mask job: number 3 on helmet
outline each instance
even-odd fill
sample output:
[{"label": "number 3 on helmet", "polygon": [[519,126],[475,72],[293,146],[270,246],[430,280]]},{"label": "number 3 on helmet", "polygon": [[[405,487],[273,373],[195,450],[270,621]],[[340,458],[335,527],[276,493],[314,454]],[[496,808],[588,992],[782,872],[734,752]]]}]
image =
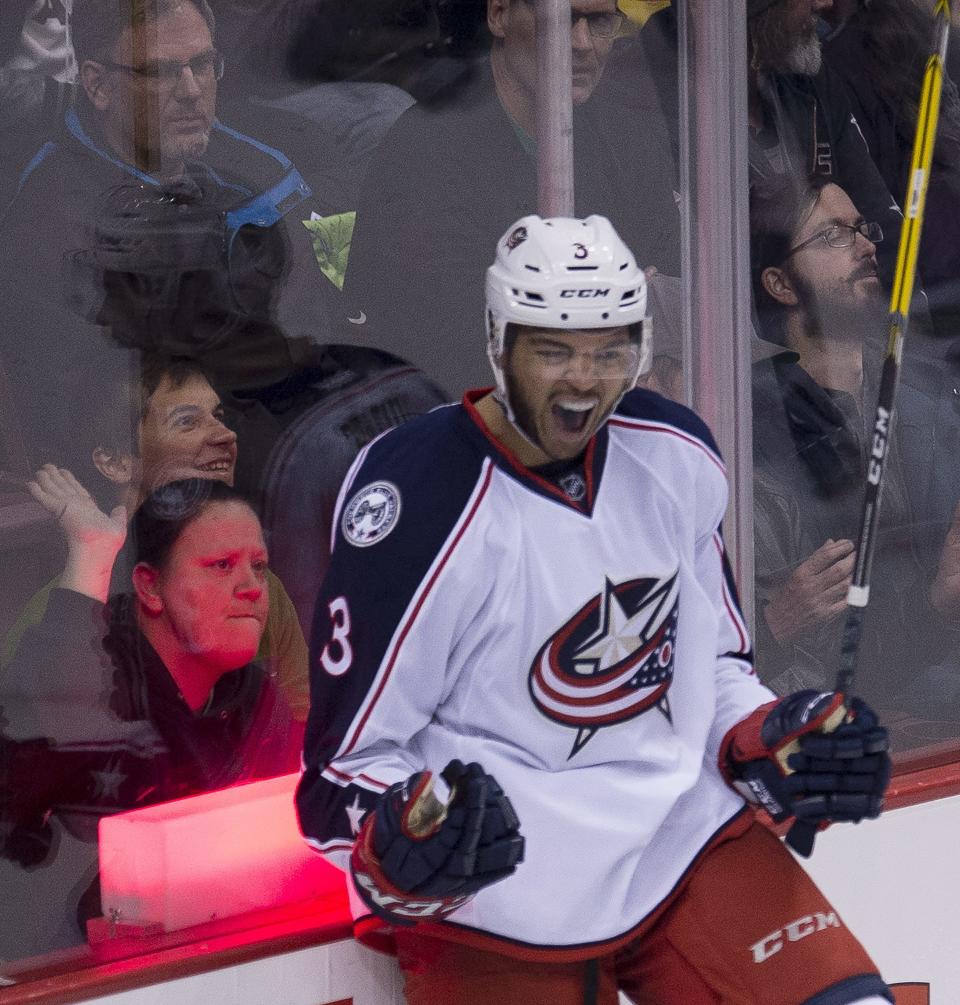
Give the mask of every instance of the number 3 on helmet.
[{"label": "number 3 on helmet", "polygon": [[637,340],[640,350],[636,373],[625,383],[625,391],[649,368],[651,356],[651,324],[647,314],[647,289],[645,275],[608,220],[596,215],[584,219],[558,218],[543,219],[532,214],[519,220],[499,239],[495,261],[486,272],[486,315],[487,349],[497,382],[497,394],[512,421],[503,363],[508,324],[517,324],[541,329],[582,330],[628,327]]}]

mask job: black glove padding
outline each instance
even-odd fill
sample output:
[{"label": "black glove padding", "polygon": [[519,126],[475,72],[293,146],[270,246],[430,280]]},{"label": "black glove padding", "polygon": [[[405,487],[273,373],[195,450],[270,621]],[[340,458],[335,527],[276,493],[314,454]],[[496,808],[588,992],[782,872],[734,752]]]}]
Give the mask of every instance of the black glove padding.
[{"label": "black glove padding", "polygon": [[776,823],[794,817],[816,826],[827,822],[859,820],[879,816],[891,771],[887,733],[872,710],[858,698],[845,703],[841,694],[808,690],[789,695],[772,705],[764,706],[730,731],[724,743],[722,764],[729,779],[747,799],[764,807]]},{"label": "black glove padding", "polygon": [[359,893],[375,913],[395,923],[408,924],[418,918],[440,918],[463,905],[477,891],[510,875],[522,859],[524,843],[515,811],[495,779],[474,762],[466,766],[454,759],[441,773],[452,793],[446,806],[433,795],[433,778],[430,772],[420,772],[386,790],[361,829],[350,863]]},{"label": "black glove padding", "polygon": [[799,818],[837,822],[854,822],[879,816],[891,772],[888,736],[872,709],[861,700],[854,698],[847,703],[847,714],[841,724],[831,733],[805,733],[798,738],[799,750],[787,755],[787,766],[795,772],[784,781],[796,794],[793,801],[793,812]]}]

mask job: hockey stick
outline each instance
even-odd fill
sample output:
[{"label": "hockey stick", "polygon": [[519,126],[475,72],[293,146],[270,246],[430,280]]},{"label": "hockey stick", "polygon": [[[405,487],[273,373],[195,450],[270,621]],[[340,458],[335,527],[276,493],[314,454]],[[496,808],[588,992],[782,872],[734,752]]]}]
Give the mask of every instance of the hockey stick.
[{"label": "hockey stick", "polygon": [[[869,600],[871,571],[875,548],[883,482],[890,445],[904,341],[908,330],[909,313],[915,285],[916,269],[926,196],[936,136],[951,17],[949,0],[938,0],[934,12],[936,23],[934,50],[927,62],[924,75],[904,211],[904,223],[901,233],[888,317],[888,341],[882,371],[866,478],[865,492],[852,581],[848,590],[846,619],[843,631],[835,690],[849,697],[853,684],[861,641],[864,612]],[[789,829],[787,841],[800,855],[808,856],[812,850],[816,829],[815,825],[798,821]]]},{"label": "hockey stick", "polygon": [[927,188],[936,136],[944,69],[950,30],[950,0],[938,0],[934,14],[937,19],[936,48],[928,60],[923,83],[905,207],[905,218],[900,240],[888,319],[888,344],[881,375],[854,572],[847,596],[847,617],[843,634],[836,690],[848,695],[853,683],[861,638],[863,614],[869,600],[870,580],[884,477],[889,450],[904,340],[907,334],[910,306],[913,294]]}]

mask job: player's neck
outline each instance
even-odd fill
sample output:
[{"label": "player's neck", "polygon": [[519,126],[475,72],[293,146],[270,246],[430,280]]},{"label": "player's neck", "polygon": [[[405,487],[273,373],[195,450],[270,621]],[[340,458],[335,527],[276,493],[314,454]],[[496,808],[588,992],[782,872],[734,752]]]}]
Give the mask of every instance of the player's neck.
[{"label": "player's neck", "polygon": [[475,404],[476,410],[491,435],[526,467],[533,468],[550,462],[552,458],[521,435],[507,418],[502,408],[491,392]]}]

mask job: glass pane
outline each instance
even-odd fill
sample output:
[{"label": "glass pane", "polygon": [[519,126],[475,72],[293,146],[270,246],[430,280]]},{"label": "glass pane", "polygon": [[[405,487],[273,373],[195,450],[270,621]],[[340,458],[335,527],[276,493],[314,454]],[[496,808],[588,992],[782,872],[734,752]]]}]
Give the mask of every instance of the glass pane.
[{"label": "glass pane", "polygon": [[[758,668],[777,691],[833,687],[867,479],[889,429],[875,409],[887,342],[887,313],[894,274],[924,67],[934,41],[934,19],[924,4],[836,4],[812,18],[790,17],[790,4],[759,5],[748,23],[751,57],[749,106],[752,284],[757,317],[753,390]],[[855,691],[882,713],[900,759],[928,750],[955,751],[960,727],[954,510],[960,495],[948,457],[958,433],[953,355],[956,308],[955,272],[949,264],[959,248],[955,219],[958,119],[954,86],[948,79],[919,256],[919,276],[906,342]]]},{"label": "glass pane", "polygon": [[[340,484],[359,451],[389,427],[494,382],[488,358],[484,275],[503,232],[537,209],[536,12],[530,0],[388,0],[318,3],[243,0],[21,0],[0,10],[0,95],[2,234],[0,350],[0,709],[0,895],[11,908],[0,933],[5,974],[57,949],[84,954],[91,922],[100,916],[97,825],[105,816],[296,769],[308,705],[306,641],[330,552],[331,524]],[[668,4],[606,2],[572,23],[576,214],[609,216],[647,274],[656,353],[647,386],[682,397],[676,11]]]},{"label": "glass pane", "polygon": [[[333,635],[321,655],[331,676],[345,675],[353,660],[350,609],[334,600],[314,609],[330,560],[340,486],[362,451],[385,431],[451,401],[482,401],[497,379],[487,348],[503,354],[484,278],[499,239],[537,211],[537,90],[551,74],[536,65],[536,5],[530,0],[17,0],[0,4],[0,671],[0,899],[10,907],[0,931],[4,975],[65,950],[76,965],[90,963],[89,933],[102,931],[97,826],[106,817],[297,770],[309,706],[308,640],[315,622]],[[748,99],[712,44],[741,52],[740,24],[715,35],[705,5],[641,0],[592,0],[571,23],[575,214],[608,216],[646,274],[654,360],[640,385],[698,406],[715,426],[731,470],[737,568],[756,589],[755,641],[759,675],[777,691],[832,687],[862,491],[875,443],[874,412],[910,149],[932,21],[922,4],[900,24],[894,0],[858,4],[747,3]],[[954,208],[960,104],[948,80],[923,246],[856,691],[882,712],[900,756],[954,757],[960,737],[960,524],[953,447],[959,439]],[[349,517],[355,544],[372,544],[392,511],[388,491],[359,498]],[[729,132],[733,163],[712,158],[706,138]],[[751,325],[746,321],[746,202],[749,198]],[[748,555],[755,520],[755,584]],[[753,380],[740,363],[749,343]]]}]

